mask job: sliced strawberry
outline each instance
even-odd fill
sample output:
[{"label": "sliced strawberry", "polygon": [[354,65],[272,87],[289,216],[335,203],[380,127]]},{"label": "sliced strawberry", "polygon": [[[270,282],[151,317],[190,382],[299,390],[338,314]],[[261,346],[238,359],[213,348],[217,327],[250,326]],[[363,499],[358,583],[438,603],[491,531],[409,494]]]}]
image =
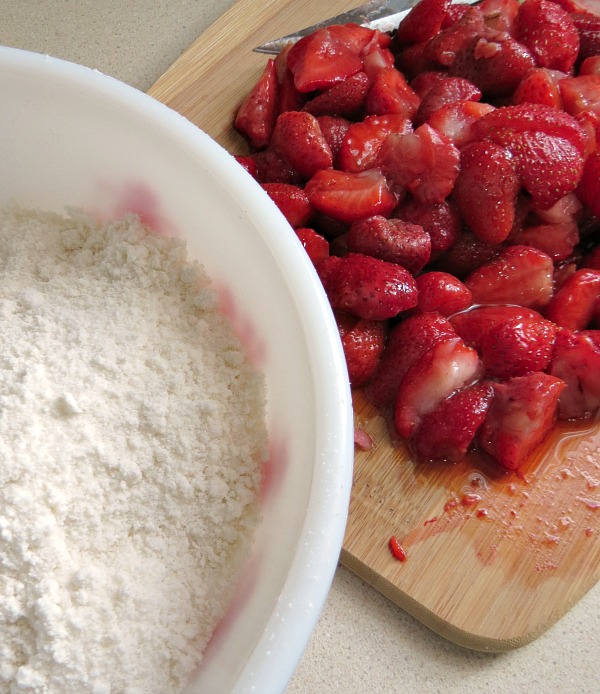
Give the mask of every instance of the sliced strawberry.
[{"label": "sliced strawberry", "polygon": [[423,204],[409,197],[392,213],[395,217],[421,226],[429,234],[431,241],[431,256],[435,258],[452,246],[460,236],[462,229],[462,221],[453,200],[447,199],[439,203],[429,204]]},{"label": "sliced strawberry", "polygon": [[329,256],[329,242],[321,235],[317,233],[314,229],[305,227],[295,228],[295,232],[312,262],[315,266],[322,260]]},{"label": "sliced strawberry", "polygon": [[299,40],[289,51],[287,55],[287,65],[293,74],[295,87],[301,93],[308,93],[313,91],[326,89],[358,72],[362,69],[362,61],[356,49],[347,45],[336,31],[330,28],[321,28]]},{"label": "sliced strawberry", "polygon": [[449,68],[450,74],[468,79],[478,87],[486,97],[501,97],[511,95],[528,71],[536,65],[534,58],[527,48],[507,34],[499,34],[494,32],[489,36],[476,36],[466,45],[457,52],[455,59]]},{"label": "sliced strawberry", "polygon": [[257,178],[257,168],[256,161],[254,157],[250,155],[239,155],[234,157],[239,164],[254,178]]},{"label": "sliced strawberry", "polygon": [[449,316],[457,312],[462,311],[469,307],[472,302],[472,296],[470,290],[457,278],[450,274],[439,271],[429,271],[416,277],[418,296],[417,310],[424,312],[432,312],[436,311],[445,316]]},{"label": "sliced strawberry", "polygon": [[365,71],[361,71],[335,84],[306,102],[303,109],[317,116],[323,115],[340,116],[350,118],[359,118],[362,113],[363,107],[370,85],[370,81]]},{"label": "sliced strawberry", "polygon": [[470,273],[495,257],[504,246],[485,242],[468,230],[463,232],[447,251],[439,257],[437,264],[439,269],[453,274],[462,280]]},{"label": "sliced strawberry", "polygon": [[534,319],[523,317],[516,317],[496,324],[482,337],[480,351],[485,374],[490,377],[503,379],[525,375],[532,372],[545,370],[550,362],[557,328],[551,321],[540,318]]},{"label": "sliced strawberry", "polygon": [[274,59],[269,59],[259,79],[241,103],[234,121],[235,128],[241,133],[246,136],[251,146],[255,149],[265,148],[269,143],[277,115],[277,95],[278,85],[277,72]]},{"label": "sliced strawberry", "polygon": [[266,183],[261,185],[277,206],[291,226],[295,228],[306,226],[312,214],[312,207],[306,194],[300,187],[291,184],[279,183]]},{"label": "sliced strawberry", "polygon": [[447,338],[457,336],[447,318],[436,312],[414,314],[394,326],[389,334],[385,349],[376,371],[366,389],[367,397],[374,403],[378,405],[387,405],[393,402],[399,384],[407,370],[414,364],[438,341]]},{"label": "sliced strawberry", "polygon": [[600,55],[600,15],[587,11],[575,10],[570,16],[572,21],[578,32],[580,48],[579,47],[578,61],[581,62],[590,56]]},{"label": "sliced strawberry", "polygon": [[545,315],[557,325],[574,331],[588,328],[595,314],[596,309],[600,302],[600,270],[588,269],[580,269],[569,276],[555,293],[545,310]]},{"label": "sliced strawberry", "polygon": [[426,204],[433,204],[442,202],[452,190],[458,174],[460,154],[456,147],[440,137],[440,135],[427,124],[423,124],[412,133],[401,135],[392,134],[387,137],[379,151],[379,164],[382,170],[400,191],[408,189],[418,202]]},{"label": "sliced strawberry", "polygon": [[333,159],[331,150],[320,128],[318,121],[312,114],[302,111],[288,111],[281,114],[277,119],[273,132],[270,146],[297,171],[303,179],[309,179],[320,169],[332,167]]},{"label": "sliced strawberry", "polygon": [[461,165],[454,189],[453,196],[460,214],[472,232],[485,242],[495,244],[501,243],[508,237],[514,222],[517,196],[520,186],[516,168],[510,153],[504,148],[491,142],[478,141],[467,144],[461,149],[460,158]]},{"label": "sliced strawberry", "polygon": [[421,42],[423,43],[414,44],[402,49],[396,54],[395,61],[395,67],[400,70],[405,77],[410,81],[423,72],[439,69],[440,66],[433,61],[428,55],[427,52],[430,42]]},{"label": "sliced strawberry", "polygon": [[[277,110],[279,114],[286,111],[301,111],[308,95],[299,92],[296,88],[293,74],[289,68],[284,63],[279,82],[277,101]],[[283,52],[277,56],[276,63],[283,54]]]},{"label": "sliced strawberry", "polygon": [[468,8],[456,22],[450,24],[430,40],[426,45],[425,54],[436,66],[449,67],[453,64],[457,56],[471,44],[473,40],[483,35],[485,31],[485,18],[479,6]]},{"label": "sliced strawberry", "polygon": [[481,352],[483,342],[487,334],[497,326],[510,322],[519,321],[525,323],[543,321],[541,313],[523,307],[512,305],[495,305],[491,306],[480,306],[455,314],[448,319],[455,331],[464,341],[468,345]]},{"label": "sliced strawberry", "polygon": [[536,309],[545,307],[550,300],[553,292],[553,260],[543,252],[528,246],[509,246],[497,256],[469,274],[464,283],[472,292],[474,304],[513,304]]},{"label": "sliced strawberry", "polygon": [[491,104],[472,101],[461,101],[444,106],[436,111],[428,118],[427,123],[458,148],[462,147],[473,139],[472,126],[474,122],[495,108]]},{"label": "sliced strawberry", "polygon": [[380,70],[374,76],[365,101],[365,108],[368,115],[376,115],[398,114],[411,120],[416,113],[420,103],[420,97],[412,90],[403,74],[393,67]]},{"label": "sliced strawberry", "polygon": [[569,221],[556,223],[538,224],[513,231],[508,240],[509,244],[531,246],[549,255],[555,263],[568,258],[572,256],[575,247],[579,241],[578,224],[573,219]]},{"label": "sliced strawberry", "polygon": [[362,387],[369,381],[379,362],[385,345],[385,339],[387,328],[386,322],[362,319],[347,313],[335,311],[335,316],[342,344],[349,376],[350,385],[354,388]]},{"label": "sliced strawberry", "polygon": [[411,274],[401,266],[361,254],[351,253],[343,257],[330,256],[318,264],[317,271],[333,308],[348,312],[363,318],[373,320],[384,320],[394,317],[400,312],[414,307],[417,302],[417,294],[415,282]]},{"label": "sliced strawberry", "polygon": [[398,45],[407,45],[424,42],[435,36],[440,30],[450,4],[450,0],[420,0],[401,21],[398,27],[395,39]]},{"label": "sliced strawberry", "polygon": [[578,197],[584,205],[586,205],[595,216],[600,218],[600,151],[596,151],[588,156],[583,168],[582,176],[576,191]]},{"label": "sliced strawberry", "polygon": [[351,124],[350,121],[342,117],[324,115],[322,116],[317,116],[317,120],[322,133],[332,153],[335,162],[337,158],[339,150],[349,128]]},{"label": "sliced strawberry", "polygon": [[415,124],[421,124],[427,121],[431,116],[436,111],[445,106],[459,102],[469,101],[478,102],[481,98],[481,91],[473,84],[469,81],[461,77],[448,77],[432,87],[422,99],[415,117]]},{"label": "sliced strawberry", "polygon": [[563,380],[567,386],[560,396],[558,414],[560,419],[586,419],[596,412],[600,407],[600,350],[587,335],[564,329],[558,332],[555,342],[554,350],[548,373]]},{"label": "sliced strawberry", "polygon": [[547,0],[524,0],[519,9],[515,23],[515,38],[528,48],[534,56],[538,66],[568,72],[572,70],[578,55],[579,47],[579,35],[576,27],[568,13],[554,2]]},{"label": "sliced strawberry", "polygon": [[572,143],[582,154],[586,153],[587,145],[585,133],[577,121],[571,116],[565,112],[542,104],[519,104],[498,108],[476,121],[473,126],[473,134],[476,139],[489,139],[503,146],[509,144],[516,133],[528,131],[542,132],[548,135],[564,139]]},{"label": "sliced strawberry", "polygon": [[536,103],[541,104],[559,109],[562,108],[562,102],[559,84],[567,75],[562,72],[541,67],[537,67],[528,71],[515,90],[513,96],[512,100],[514,104],[527,103]]},{"label": "sliced strawberry", "polygon": [[600,74],[596,74],[580,75],[576,77],[569,77],[560,81],[560,92],[564,106],[565,111],[573,116],[578,116],[588,111],[600,117]]},{"label": "sliced strawberry", "polygon": [[331,169],[324,169],[317,172],[308,182],[305,187],[305,192],[313,207],[322,213],[342,222],[350,224],[361,219],[379,214],[386,216],[392,211],[396,204],[396,198],[389,188],[385,179],[378,169],[372,169],[357,173],[350,173],[342,172]]},{"label": "sliced strawberry", "polygon": [[451,26],[456,23],[470,10],[472,6],[466,3],[458,2],[459,3],[454,3],[449,6],[443,21],[441,29],[443,30]]},{"label": "sliced strawberry", "polygon": [[479,6],[484,16],[486,26],[498,32],[506,32],[514,36],[514,26],[520,5],[519,0],[483,0]]},{"label": "sliced strawberry", "polygon": [[[600,55],[591,55],[584,59],[581,63],[579,67],[578,73],[580,76],[587,75],[600,75]],[[600,20],[599,22],[599,29],[600,27]]]},{"label": "sliced strawberry", "polygon": [[395,65],[395,58],[392,52],[387,48],[375,43],[368,46],[363,52],[361,56],[363,60],[363,69],[371,81],[377,72],[385,68],[393,68]]},{"label": "sliced strawberry", "polygon": [[256,178],[261,183],[282,183],[295,185],[299,185],[302,181],[300,174],[292,167],[288,161],[283,159],[277,152],[267,147],[266,149],[256,152],[251,155],[254,159],[256,167]]},{"label": "sliced strawberry", "polygon": [[375,166],[380,148],[387,135],[391,133],[405,134],[413,131],[412,122],[400,114],[390,114],[382,116],[367,116],[362,121],[354,123],[350,126],[341,145],[337,160],[337,168],[343,171],[354,172],[364,171]]},{"label": "sliced strawberry", "polygon": [[474,382],[480,373],[480,362],[476,351],[466,346],[459,337],[440,340],[407,370],[401,381],[396,394],[394,409],[394,422],[397,433],[404,438],[411,438],[416,431],[423,417],[436,408],[439,403],[457,390]]},{"label": "sliced strawberry", "polygon": [[474,440],[478,430],[483,423],[494,392],[491,383],[483,380],[454,393],[442,401],[430,412],[423,416],[413,439],[413,446],[418,458],[424,461],[441,461],[455,464],[464,457]]},{"label": "sliced strawberry", "polygon": [[429,70],[420,73],[409,82],[411,87],[422,100],[430,90],[440,82],[449,78],[445,70]]},{"label": "sliced strawberry", "polygon": [[352,252],[366,254],[393,263],[397,263],[414,275],[420,271],[429,261],[431,253],[431,239],[421,226],[396,219],[388,219],[380,215],[361,220],[351,225],[346,238],[347,249]]},{"label": "sliced strawberry", "polygon": [[510,470],[519,469],[550,431],[555,423],[558,400],[565,387],[564,382],[560,379],[544,373],[537,372],[525,376],[515,377],[504,383],[493,383],[494,395],[489,407],[485,420],[479,432],[478,439],[481,448],[502,466]]}]

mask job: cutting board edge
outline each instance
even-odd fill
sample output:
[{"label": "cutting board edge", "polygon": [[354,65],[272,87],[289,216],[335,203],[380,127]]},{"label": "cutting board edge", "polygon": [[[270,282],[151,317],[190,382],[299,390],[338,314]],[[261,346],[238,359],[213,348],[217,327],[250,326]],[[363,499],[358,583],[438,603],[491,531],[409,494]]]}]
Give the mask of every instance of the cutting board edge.
[{"label": "cutting board edge", "polygon": [[536,640],[558,622],[595,584],[594,582],[571,602],[563,605],[563,610],[554,614],[552,618],[534,628],[528,633],[512,638],[499,638],[476,634],[465,630],[445,620],[411,597],[349,552],[343,546],[340,556],[340,563],[369,584],[380,593],[438,635],[460,647],[475,651],[487,653],[503,653],[519,649]]}]

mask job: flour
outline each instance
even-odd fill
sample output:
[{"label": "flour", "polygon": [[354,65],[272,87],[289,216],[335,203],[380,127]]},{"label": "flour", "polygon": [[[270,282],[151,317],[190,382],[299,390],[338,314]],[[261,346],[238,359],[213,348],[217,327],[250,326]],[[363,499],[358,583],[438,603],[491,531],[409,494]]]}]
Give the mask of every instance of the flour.
[{"label": "flour", "polygon": [[202,268],[185,260],[185,244],[149,233],[134,216],[112,225],[97,226],[77,212],[66,217],[11,209],[0,214],[0,692],[169,694],[183,689],[228,601],[258,519],[259,458],[265,446],[263,377],[248,365],[226,319],[219,312]]}]

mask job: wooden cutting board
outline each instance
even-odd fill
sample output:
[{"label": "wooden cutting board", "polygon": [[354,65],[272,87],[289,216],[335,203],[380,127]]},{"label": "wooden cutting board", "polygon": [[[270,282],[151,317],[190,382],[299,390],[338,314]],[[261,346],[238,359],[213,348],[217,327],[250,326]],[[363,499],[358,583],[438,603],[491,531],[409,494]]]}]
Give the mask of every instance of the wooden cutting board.
[{"label": "wooden cutting board", "polygon": [[[600,426],[591,422],[559,429],[519,474],[503,474],[484,460],[472,459],[456,466],[416,465],[405,447],[391,443],[385,418],[358,393],[354,397],[355,422],[369,433],[375,443],[374,451],[357,451],[350,511],[341,561],[401,607],[450,640],[476,650],[505,651],[525,644],[544,632],[596,583],[600,575]],[[252,47],[349,9],[353,3],[342,0],[239,0],[182,55],[148,92],[188,118],[234,154],[245,153],[244,143],[231,127],[236,108],[264,68],[267,57],[253,52]],[[392,556],[387,542],[395,534],[407,554],[403,563]]]}]

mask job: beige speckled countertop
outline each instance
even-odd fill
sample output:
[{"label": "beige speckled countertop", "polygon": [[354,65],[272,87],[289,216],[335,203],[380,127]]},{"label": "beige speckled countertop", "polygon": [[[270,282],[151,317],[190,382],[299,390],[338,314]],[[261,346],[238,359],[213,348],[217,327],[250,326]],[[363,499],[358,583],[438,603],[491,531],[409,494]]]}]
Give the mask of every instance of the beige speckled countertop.
[{"label": "beige speckled countertop", "polygon": [[[596,586],[566,616],[538,640],[512,653],[491,655],[467,651],[440,638],[341,566],[336,574],[328,600],[304,656],[288,689],[288,694],[396,692],[422,694],[454,692],[483,694],[510,693],[546,694],[600,694],[600,585]],[[119,0],[0,0],[0,44],[53,55],[94,68],[145,91],[199,35],[232,4],[232,0]]]}]

